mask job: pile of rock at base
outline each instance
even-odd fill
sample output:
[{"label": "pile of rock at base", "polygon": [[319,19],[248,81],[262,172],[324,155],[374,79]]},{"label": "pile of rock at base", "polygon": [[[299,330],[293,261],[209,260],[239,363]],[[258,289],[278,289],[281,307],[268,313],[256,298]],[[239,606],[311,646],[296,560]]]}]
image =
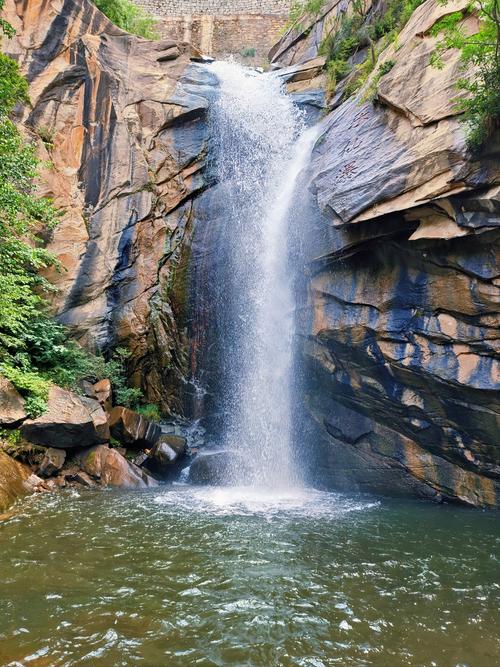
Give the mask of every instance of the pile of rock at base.
[{"label": "pile of rock at base", "polygon": [[[35,419],[28,417],[22,397],[8,380],[0,376],[0,424],[6,437],[0,440],[0,510],[4,509],[18,497],[33,492],[50,491],[69,486],[96,487],[109,486],[125,488],[144,488],[153,487],[177,474],[187,451],[186,439],[178,434],[164,433],[165,427],[124,406],[113,406],[111,382],[103,380],[96,384],[84,383],[83,396],[54,385],[50,390],[46,412]],[[10,431],[16,437],[8,438]]]}]

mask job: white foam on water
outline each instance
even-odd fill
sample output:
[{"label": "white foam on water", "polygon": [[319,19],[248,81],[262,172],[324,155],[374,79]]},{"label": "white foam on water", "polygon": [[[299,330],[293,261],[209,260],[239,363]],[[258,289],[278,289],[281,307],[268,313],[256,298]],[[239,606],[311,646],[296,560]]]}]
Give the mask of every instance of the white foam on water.
[{"label": "white foam on water", "polygon": [[286,516],[316,518],[327,517],[334,518],[350,513],[371,510],[380,506],[379,502],[355,499],[338,494],[303,487],[276,489],[272,490],[266,487],[232,486],[174,486],[154,498],[158,505],[175,506],[189,512],[200,512],[218,516],[245,516],[282,517]]}]

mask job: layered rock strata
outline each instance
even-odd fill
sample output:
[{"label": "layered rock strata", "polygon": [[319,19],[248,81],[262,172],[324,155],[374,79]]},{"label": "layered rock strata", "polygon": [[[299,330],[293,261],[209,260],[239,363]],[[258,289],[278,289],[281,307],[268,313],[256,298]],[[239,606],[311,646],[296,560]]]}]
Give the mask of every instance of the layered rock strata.
[{"label": "layered rock strata", "polygon": [[[431,67],[430,56],[437,45],[429,30],[448,12],[465,10],[466,2],[439,3],[429,0],[417,9],[397,40],[380,55],[379,66],[390,61],[389,72],[377,82],[376,71],[357,95],[347,100],[334,99],[332,112],[323,120],[309,175],[308,199],[300,215],[307,247],[307,267],[299,319],[309,431],[303,438],[320,446],[313,450],[315,466],[325,484],[348,489],[455,500],[474,505],[497,506],[500,498],[500,319],[499,247],[500,227],[500,143],[495,135],[478,157],[466,149],[464,130],[454,104],[456,80],[462,75],[457,51],[446,51],[442,70]],[[317,56],[312,36],[323,29],[322,18],[292,46],[290,34],[274,51],[289,68],[308,69],[303,55]],[[474,31],[475,17],[464,18],[464,29]]]}]

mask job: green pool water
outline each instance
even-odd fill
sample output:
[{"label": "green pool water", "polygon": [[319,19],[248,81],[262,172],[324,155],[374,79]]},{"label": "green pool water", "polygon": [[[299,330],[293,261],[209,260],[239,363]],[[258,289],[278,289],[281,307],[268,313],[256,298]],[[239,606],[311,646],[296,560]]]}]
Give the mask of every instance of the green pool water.
[{"label": "green pool water", "polygon": [[142,492],[74,492],[30,498],[17,505],[15,517],[0,525],[0,665],[32,666],[216,666],[463,667],[495,667],[500,665],[500,521],[497,513],[418,503],[373,500],[305,490],[273,495],[261,490],[174,486]]}]

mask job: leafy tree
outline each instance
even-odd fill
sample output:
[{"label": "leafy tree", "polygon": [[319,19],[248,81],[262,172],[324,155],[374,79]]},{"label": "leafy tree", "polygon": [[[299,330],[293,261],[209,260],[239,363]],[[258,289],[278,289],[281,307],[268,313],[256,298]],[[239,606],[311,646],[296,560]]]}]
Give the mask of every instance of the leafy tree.
[{"label": "leafy tree", "polygon": [[119,27],[128,32],[148,39],[158,39],[158,35],[155,30],[156,22],[154,18],[146,13],[131,0],[95,0],[96,6],[114,23]]},{"label": "leafy tree", "polygon": [[[463,112],[463,119],[468,128],[468,143],[472,150],[480,149],[494,130],[500,127],[500,0],[472,0],[465,12],[455,12],[445,17],[433,27],[432,34],[440,37],[436,52],[431,55],[431,63],[438,68],[443,67],[442,54],[446,49],[455,48],[460,50],[464,71],[473,71],[458,81],[458,88],[468,94],[457,102],[458,111]],[[473,12],[480,18],[480,30],[471,36],[465,29],[463,23],[464,16]],[[448,0],[438,0],[443,5],[448,4]]]}]

